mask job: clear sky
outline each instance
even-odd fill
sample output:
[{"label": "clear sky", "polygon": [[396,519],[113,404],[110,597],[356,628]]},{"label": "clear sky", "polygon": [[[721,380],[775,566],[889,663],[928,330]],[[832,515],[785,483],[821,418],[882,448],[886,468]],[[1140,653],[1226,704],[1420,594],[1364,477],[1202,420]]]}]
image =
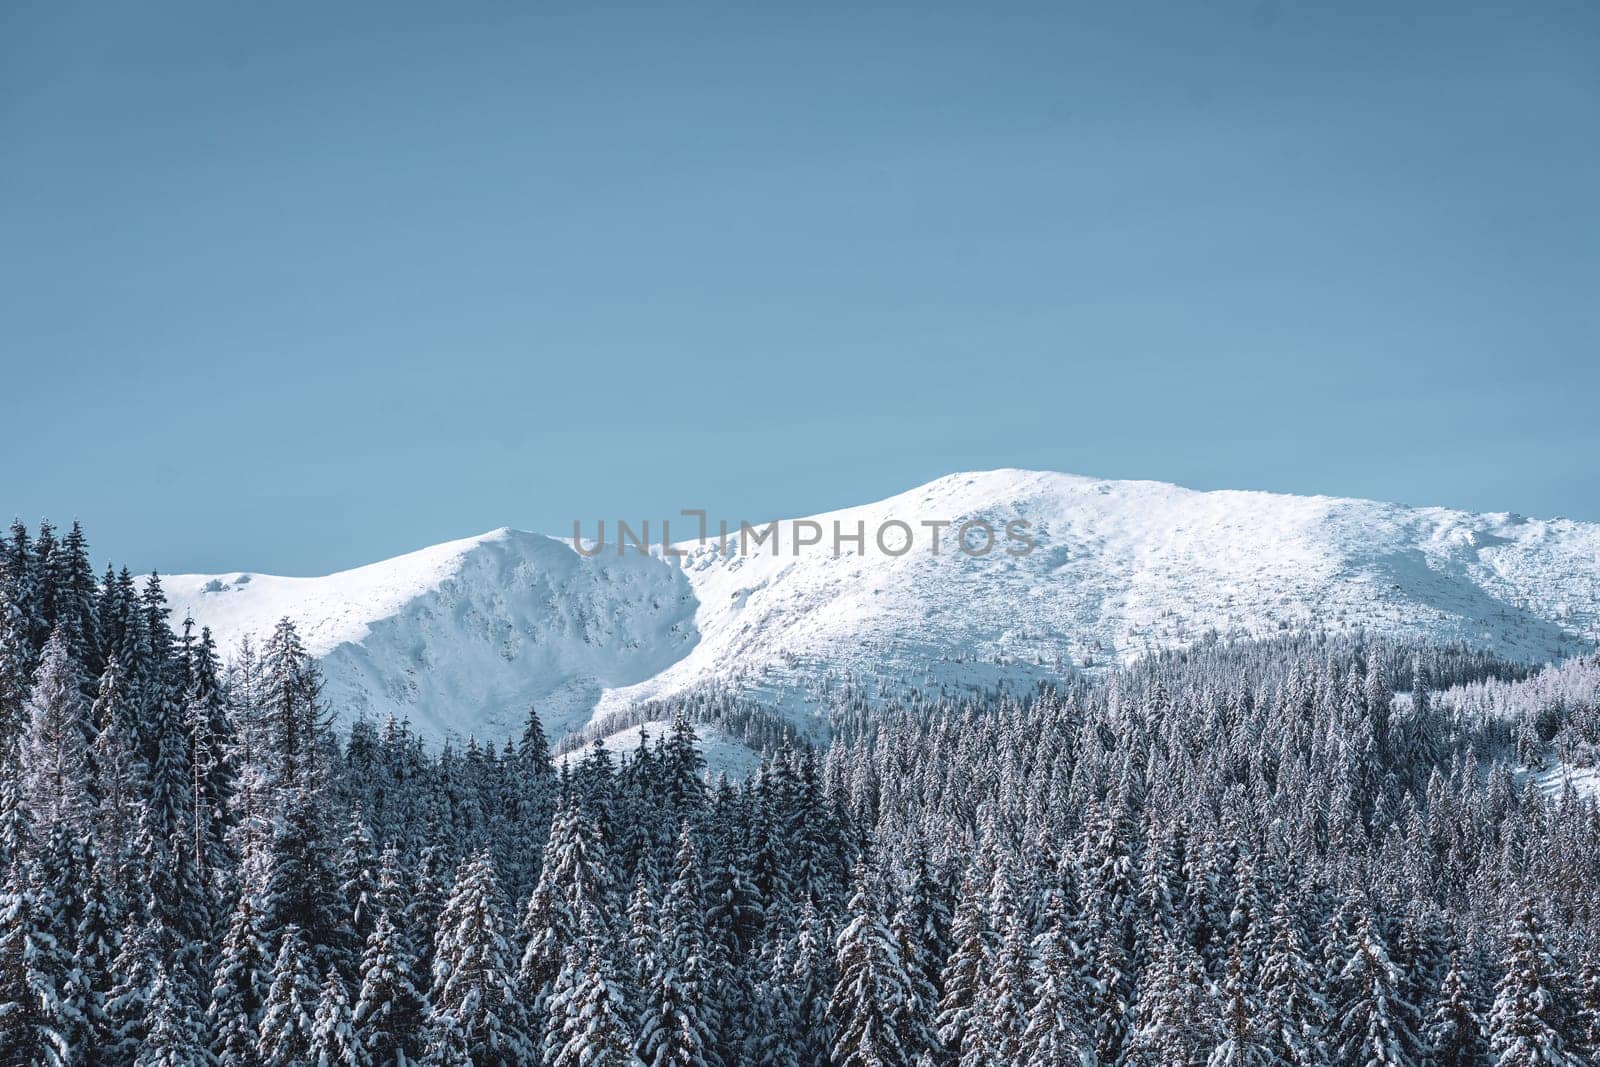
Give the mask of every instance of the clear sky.
[{"label": "clear sky", "polygon": [[0,6],[0,512],[86,522],[96,555],[142,568],[320,573],[505,524],[562,534],[576,517],[653,517],[692,505],[751,521],[877,499],[955,469],[1021,466],[1221,487],[1331,493],[1600,520],[1600,13],[1594,2],[1257,2],[827,5],[458,3],[11,3]]}]

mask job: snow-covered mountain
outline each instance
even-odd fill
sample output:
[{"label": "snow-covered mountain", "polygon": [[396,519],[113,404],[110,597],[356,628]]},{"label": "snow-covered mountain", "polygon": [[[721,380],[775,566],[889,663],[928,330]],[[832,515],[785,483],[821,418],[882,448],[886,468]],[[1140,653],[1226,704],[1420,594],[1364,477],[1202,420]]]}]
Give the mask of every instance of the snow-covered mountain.
[{"label": "snow-covered mountain", "polygon": [[[427,735],[507,736],[532,701],[557,734],[595,715],[716,682],[800,716],[817,707],[828,688],[867,678],[878,689],[1018,685],[1218,634],[1260,636],[1301,627],[1356,628],[1464,641],[1533,661],[1592,649],[1600,637],[1600,525],[1335,498],[1189,490],[1157,482],[1100,480],[1047,472],[1000,470],[949,476],[880,502],[779,524],[778,547],[750,545],[680,542],[681,558],[617,548],[613,524],[605,547],[589,557],[566,540],[503,529],[317,579],[239,573],[164,577],[178,619],[188,611],[227,647],[246,634],[264,635],[282,615],[295,619],[327,677],[327,696],[342,716],[401,714]],[[976,517],[996,528],[994,547],[981,557],[957,549],[954,530]],[[847,540],[834,555],[834,523],[844,535],[865,532],[864,552]],[[945,522],[937,555],[927,522]],[[822,540],[795,551],[795,532]],[[976,526],[967,535],[971,550],[986,540]]]}]

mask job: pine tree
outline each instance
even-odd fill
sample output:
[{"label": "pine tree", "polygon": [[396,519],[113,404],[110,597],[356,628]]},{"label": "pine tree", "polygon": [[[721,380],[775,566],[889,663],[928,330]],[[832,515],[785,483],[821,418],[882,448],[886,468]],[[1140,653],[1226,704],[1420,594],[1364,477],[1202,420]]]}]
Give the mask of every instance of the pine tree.
[{"label": "pine tree", "polygon": [[913,1062],[900,1044],[900,1028],[895,1024],[907,1001],[909,990],[895,938],[886,921],[876,881],[876,872],[863,863],[852,872],[853,893],[849,905],[850,923],[838,936],[836,962],[839,977],[827,1010],[835,1032],[831,1061],[837,1067],[896,1067]]},{"label": "pine tree", "polygon": [[1326,999],[1322,996],[1312,962],[1306,955],[1286,904],[1279,902],[1271,920],[1271,941],[1263,961],[1259,982],[1262,992],[1264,1016],[1263,1030],[1267,1045],[1280,1062],[1296,1067],[1317,1067],[1327,1061],[1323,1027],[1329,1015]]},{"label": "pine tree", "polygon": [[401,1067],[418,1059],[428,1013],[426,1001],[414,984],[415,961],[405,940],[395,926],[388,912],[380,912],[368,941],[361,968],[361,984],[352,1020],[364,1055],[363,1063],[376,1067]]},{"label": "pine tree", "polygon": [[950,934],[952,949],[941,975],[942,996],[937,1020],[939,1040],[949,1056],[956,1057],[967,1042],[967,1032],[974,1023],[974,1015],[980,1003],[984,977],[989,969],[991,935],[987,910],[986,876],[982,856],[966,869]]},{"label": "pine tree", "polygon": [[1221,1041],[1212,1052],[1207,1067],[1268,1067],[1273,1061],[1271,1050],[1263,1039],[1260,1027],[1259,1009],[1246,973],[1240,938],[1235,937],[1231,947],[1221,999]]},{"label": "pine tree", "polygon": [[128,919],[112,969],[115,977],[105,1003],[112,1036],[106,1057],[112,1063],[131,1063],[148,1036],[147,1027],[151,1017],[150,1000],[157,973],[163,969],[160,946],[165,934],[157,923],[134,913]]},{"label": "pine tree", "polygon": [[190,737],[191,767],[191,809],[194,814],[192,833],[194,864],[208,884],[219,881],[234,862],[230,844],[239,773],[235,762],[236,735],[222,686],[215,643],[209,628],[202,628],[200,642],[194,646],[189,663],[189,684],[185,697],[185,725]]},{"label": "pine tree", "polygon": [[509,949],[502,930],[500,893],[492,864],[486,853],[480,852],[462,865],[449,901],[441,914],[435,941],[430,1023],[436,1039],[449,1027],[458,1028],[465,1036],[474,1063],[481,1067],[518,1067],[532,1055],[523,1009],[506,966]]},{"label": "pine tree", "polygon": [[147,790],[145,768],[141,752],[139,710],[129,690],[128,680],[120,658],[113,654],[100,678],[91,716],[98,732],[92,747],[94,792],[98,799],[95,823],[97,842],[115,888],[124,891],[129,889],[124,875],[135,851],[138,828]]},{"label": "pine tree", "polygon": [[1083,1016],[1084,1004],[1078,972],[1078,950],[1072,939],[1072,919],[1062,893],[1051,892],[1046,911],[1048,926],[1038,941],[1038,959],[1035,998],[1029,1010],[1023,1040],[1022,1063],[1030,1067],[1082,1067],[1089,1057],[1089,1041]]},{"label": "pine tree", "polygon": [[714,1024],[707,1011],[706,992],[710,979],[704,933],[704,913],[698,855],[686,824],[680,835],[674,876],[660,911],[659,945],[646,964],[643,1012],[639,1028],[637,1050],[640,1059],[650,1067],[703,1067],[716,1061],[711,1049]]},{"label": "pine tree", "polygon": [[328,847],[322,811],[317,799],[303,789],[284,795],[290,806],[278,825],[272,838],[267,881],[262,902],[262,927],[270,945],[276,945],[284,930],[292,926],[299,930],[319,972],[330,965],[352,971],[353,937],[338,896],[338,883]]},{"label": "pine tree", "polygon": [[342,978],[331,968],[327,973],[316,1008],[310,1040],[310,1063],[317,1067],[364,1067],[364,1061],[358,1056],[356,1036],[353,1029],[347,991]]},{"label": "pine tree", "polygon": [[1582,1059],[1569,1049],[1561,1007],[1561,994],[1551,981],[1558,970],[1546,945],[1538,916],[1531,902],[1525,901],[1513,921],[1504,962],[1504,975],[1500,981],[1489,1020],[1490,1044],[1498,1067],[1575,1067]]},{"label": "pine tree", "polygon": [[73,837],[80,837],[87,831],[93,804],[88,747],[91,726],[77,666],[71,659],[61,631],[55,631],[45,645],[25,709],[28,722],[21,763],[26,769],[25,796],[36,832],[43,838],[59,824]]},{"label": "pine tree", "polygon": [[373,929],[378,885],[380,859],[358,807],[352,818],[350,828],[342,843],[338,871],[340,893],[348,918],[348,923],[356,944],[365,945]]},{"label": "pine tree", "polygon": [[88,686],[83,693],[85,701],[92,699],[92,686],[103,666],[98,621],[96,581],[89,558],[87,540],[80,524],[75,520],[50,560],[47,577],[54,609],[53,627],[63,634],[81,684]]},{"label": "pine tree", "polygon": [[1359,917],[1338,978],[1344,999],[1338,1004],[1332,1043],[1336,1063],[1362,1067],[1409,1067],[1416,1061],[1410,1050],[1417,1045],[1413,1024],[1414,1008],[1399,997],[1400,974],[1388,956],[1387,947],[1370,915],[1363,913]]},{"label": "pine tree", "polygon": [[786,978],[792,999],[791,1029],[787,1032],[795,1047],[797,1058],[802,1064],[825,1063],[833,1043],[834,1029],[827,1010],[836,981],[836,968],[826,921],[808,898],[801,906],[794,950]]},{"label": "pine tree", "polygon": [[567,975],[557,983],[562,992],[551,1000],[548,1012],[551,1024],[545,1039],[543,1063],[548,1067],[637,1067],[640,1063],[633,1050],[633,1039],[626,1021],[629,1012],[608,972],[597,939],[589,936],[586,947],[574,947],[565,966]]},{"label": "pine tree", "polygon": [[1600,959],[1592,958],[1584,967],[1580,976],[1580,1000],[1575,1029],[1576,1041],[1593,1056],[1600,1056]]},{"label": "pine tree", "polygon": [[928,864],[925,852],[919,848],[911,863],[911,882],[897,910],[891,927],[904,965],[908,999],[899,1021],[901,1047],[914,1057],[924,1052],[937,1052],[940,1047],[936,1028],[939,997],[938,983],[944,962],[949,952],[949,914]]},{"label": "pine tree", "polygon": [[172,981],[164,968],[158,968],[149,1001],[148,1038],[140,1045],[134,1067],[209,1067],[210,1060],[201,1037],[200,1021],[196,1007],[183,993],[178,983]]},{"label": "pine tree", "polygon": [[325,758],[329,745],[330,724],[321,700],[321,677],[315,663],[307,653],[291,620],[281,619],[262,651],[263,683],[260,699],[264,715],[264,758],[270,785],[291,794],[301,792],[314,795],[320,792],[329,769]]},{"label": "pine tree", "polygon": [[86,1028],[85,1043],[90,1049],[104,1049],[112,1039],[112,1027],[104,1005],[113,983],[113,968],[117,949],[116,910],[111,884],[105,873],[105,861],[95,851],[92,841],[81,842],[79,853],[83,887],[82,899],[73,936],[74,952]]},{"label": "pine tree", "polygon": [[423,1063],[428,1067],[478,1067],[471,1055],[467,1036],[453,1016],[443,1016],[435,1021],[429,1036]]},{"label": "pine tree", "polygon": [[1430,1067],[1475,1067],[1488,1061],[1489,1049],[1484,1034],[1484,1023],[1472,1001],[1472,995],[1458,954],[1451,955],[1448,968],[1438,990],[1426,1024],[1425,1033]]},{"label": "pine tree", "polygon": [[260,914],[253,897],[247,893],[241,896],[232,914],[215,970],[207,1018],[212,1037],[211,1050],[219,1067],[256,1067],[259,1061],[259,1030],[263,1008],[271,979],[271,969],[260,927]]},{"label": "pine tree", "polygon": [[982,1004],[984,1011],[983,1028],[985,1057],[991,1062],[1017,1063],[1021,1057],[1027,1020],[1028,1007],[1032,1000],[1031,977],[1032,964],[1026,932],[1021,917],[1013,912],[1005,917],[1005,931],[995,965],[986,982]]},{"label": "pine tree", "polygon": [[607,914],[610,885],[598,826],[582,810],[574,797],[569,796],[556,816],[545,846],[539,878],[525,910],[521,928],[527,939],[516,977],[521,1000],[531,1008],[536,1018],[541,1015],[564,960],[566,949],[577,940],[580,924],[586,911],[595,922],[603,923]]},{"label": "pine tree", "polygon": [[273,975],[259,1028],[260,1047],[263,1067],[301,1067],[309,1061],[316,1009],[320,994],[314,977],[313,958],[298,926],[291,925],[284,930],[273,970]]},{"label": "pine tree", "polygon": [[65,1067],[78,1063],[85,1050],[73,1047],[70,1036],[79,1027],[79,1020],[72,1017],[72,1007],[60,994],[67,963],[65,952],[49,932],[48,908],[14,865],[0,894],[0,1063],[44,1067]]},{"label": "pine tree", "polygon": [[705,761],[699,749],[695,731],[687,716],[681,712],[674,715],[671,727],[659,744],[658,755],[663,777],[663,787],[667,810],[678,821],[704,804],[705,788],[703,777],[705,770]]},{"label": "pine tree", "polygon": [[1220,1048],[1226,1035],[1219,1025],[1216,1007],[1199,957],[1185,942],[1158,930],[1145,977],[1141,983],[1137,1024],[1129,1039],[1129,1062],[1156,1067],[1202,1063],[1209,1051]]}]

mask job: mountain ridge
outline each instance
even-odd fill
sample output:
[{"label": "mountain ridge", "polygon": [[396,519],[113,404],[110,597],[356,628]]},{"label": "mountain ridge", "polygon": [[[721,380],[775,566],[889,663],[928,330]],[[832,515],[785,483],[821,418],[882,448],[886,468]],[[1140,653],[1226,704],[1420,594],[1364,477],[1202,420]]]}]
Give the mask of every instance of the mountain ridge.
[{"label": "mountain ridge", "polygon": [[[164,576],[175,613],[211,626],[225,647],[291,616],[323,665],[329,698],[341,715],[405,715],[427,736],[508,737],[531,702],[556,732],[640,701],[673,696],[715,682],[800,719],[819,711],[843,681],[871,677],[881,690],[1022,686],[1195,641],[1208,633],[1241,638],[1319,627],[1462,641],[1527,661],[1591,650],[1600,634],[1600,523],[1243,490],[1196,491],[1155,481],[1116,481],[1048,472],[1001,469],[952,474],[877,502],[778,522],[778,555],[754,546],[750,555],[720,551],[714,531],[705,545],[692,537],[646,554],[608,542],[603,550],[505,527],[316,579],[247,574]],[[1025,523],[1030,552],[1000,531],[989,554],[973,557],[953,547],[953,529],[974,516]],[[902,556],[881,552],[872,534],[899,521],[916,536],[927,521],[949,522],[939,555],[925,535]],[[865,527],[864,551],[833,554],[828,534],[834,522]],[[794,551],[794,523],[821,526],[821,543]]]}]

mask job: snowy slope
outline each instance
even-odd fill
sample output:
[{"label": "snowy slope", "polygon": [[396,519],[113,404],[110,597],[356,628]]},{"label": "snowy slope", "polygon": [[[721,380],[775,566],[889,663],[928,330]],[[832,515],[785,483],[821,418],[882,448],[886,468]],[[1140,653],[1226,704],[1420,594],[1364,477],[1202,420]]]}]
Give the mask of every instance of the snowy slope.
[{"label": "snowy slope", "polygon": [[[505,529],[324,578],[298,579],[257,575],[179,576],[163,579],[179,618],[188,609],[227,645],[246,633],[263,634],[283,614],[296,619],[329,676],[328,695],[343,715],[405,713],[423,732],[504,736],[532,700],[556,732],[638,700],[666,696],[715,680],[799,715],[819,705],[827,688],[870,675],[895,687],[1017,685],[1195,640],[1211,629],[1225,636],[1262,635],[1307,626],[1368,629],[1466,641],[1539,661],[1594,647],[1600,632],[1600,525],[1340,499],[1247,492],[1197,492],[1161,483],[1099,480],[1052,473],[1005,470],[953,475],[881,502],[815,517],[823,543],[794,552],[792,522],[781,523],[779,552],[753,547],[750,556],[688,542],[677,560],[618,553],[614,542],[590,559],[565,542]],[[1034,551],[1012,557],[1003,531],[988,556],[956,552],[950,528],[934,556],[923,520],[961,522],[978,515],[996,525],[1026,519]],[[877,549],[872,535],[889,518],[910,523],[916,539],[912,551],[895,558]],[[867,550],[832,553],[833,523],[848,533],[865,524]]]},{"label": "snowy slope", "polygon": [[327,700],[342,718],[406,716],[423,735],[470,734],[499,740],[517,730],[531,702],[557,734],[585,721],[604,689],[643,681],[683,656],[696,640],[694,595],[680,572],[641,556],[584,558],[563,542],[535,534],[502,529],[321,578],[289,578],[252,574],[162,578],[179,619],[188,610],[230,651],[243,636],[264,637],[282,616],[294,619],[309,651],[322,659]]}]

